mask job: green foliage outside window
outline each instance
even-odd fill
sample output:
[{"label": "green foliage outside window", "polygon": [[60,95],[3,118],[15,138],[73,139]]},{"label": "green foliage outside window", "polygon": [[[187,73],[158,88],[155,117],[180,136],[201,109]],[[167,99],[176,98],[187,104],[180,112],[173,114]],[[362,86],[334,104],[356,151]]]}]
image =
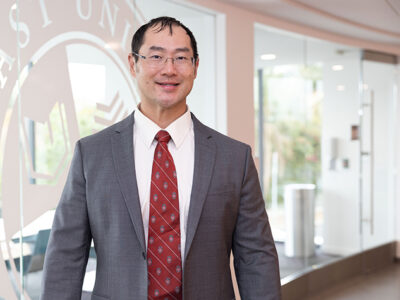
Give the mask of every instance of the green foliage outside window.
[{"label": "green foliage outside window", "polygon": [[322,89],[322,68],[316,64],[315,66],[284,66],[281,70],[274,68],[264,70],[263,84],[264,88],[264,135],[263,139],[264,145],[264,197],[268,206],[272,202],[271,193],[272,176],[271,172],[272,164],[272,153],[276,152],[278,156],[278,203],[282,203],[284,195],[284,185],[292,183],[315,183],[318,191],[321,169],[321,111]]}]

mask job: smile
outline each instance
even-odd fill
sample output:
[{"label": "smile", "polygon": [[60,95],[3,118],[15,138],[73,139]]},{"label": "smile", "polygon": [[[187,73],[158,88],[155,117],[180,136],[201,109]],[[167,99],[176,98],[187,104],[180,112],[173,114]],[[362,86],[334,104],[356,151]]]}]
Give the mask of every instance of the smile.
[{"label": "smile", "polygon": [[161,83],[157,82],[158,85],[165,86],[177,86],[180,84],[178,83]]}]

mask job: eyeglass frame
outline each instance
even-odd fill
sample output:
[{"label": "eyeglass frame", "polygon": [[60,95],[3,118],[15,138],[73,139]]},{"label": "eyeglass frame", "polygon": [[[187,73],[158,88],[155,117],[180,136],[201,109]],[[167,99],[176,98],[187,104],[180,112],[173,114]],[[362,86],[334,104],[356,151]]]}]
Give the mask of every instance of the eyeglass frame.
[{"label": "eyeglass frame", "polygon": [[[173,64],[175,65],[176,57],[165,57],[165,61],[164,59],[163,64],[160,64],[160,66],[165,65],[169,58],[170,59],[171,59]],[[145,60],[148,59],[148,56],[145,56],[138,53],[132,51],[131,54],[135,55],[139,58],[141,58]],[[192,56],[191,58],[190,56],[191,65],[194,66],[196,59]],[[160,56],[162,57],[161,54]]]}]

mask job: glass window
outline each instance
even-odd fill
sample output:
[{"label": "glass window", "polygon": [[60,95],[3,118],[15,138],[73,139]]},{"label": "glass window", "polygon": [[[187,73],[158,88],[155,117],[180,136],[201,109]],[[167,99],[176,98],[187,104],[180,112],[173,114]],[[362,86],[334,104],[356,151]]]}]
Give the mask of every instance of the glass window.
[{"label": "glass window", "polygon": [[[197,39],[201,62],[195,85],[189,99],[190,109],[209,126],[218,128],[216,69],[215,15],[172,1],[119,1],[70,1],[62,4],[50,1],[19,1],[16,5],[3,0],[0,5],[2,25],[0,30],[3,41],[0,45],[0,92],[2,96],[0,104],[0,164],[1,170],[0,219],[0,264],[0,299],[16,299],[24,294],[26,299],[39,299],[43,262],[55,209],[61,195],[68,171],[74,145],[78,139],[101,130],[117,122],[130,114],[140,100],[129,70],[127,58],[133,33],[138,27],[152,18],[164,15],[175,16],[192,30]],[[94,285],[96,266],[96,255],[92,244],[83,287],[83,297],[89,297]],[[17,44],[17,29],[19,38]]]},{"label": "glass window", "polygon": [[[282,277],[305,271],[314,265],[323,264],[347,255],[393,240],[393,214],[388,211],[393,208],[393,164],[394,134],[395,82],[395,65],[369,62],[363,57],[360,49],[318,40],[259,25],[255,25],[255,77],[256,153],[260,162],[260,177],[266,204],[279,255]],[[378,194],[382,196],[377,205]]]}]

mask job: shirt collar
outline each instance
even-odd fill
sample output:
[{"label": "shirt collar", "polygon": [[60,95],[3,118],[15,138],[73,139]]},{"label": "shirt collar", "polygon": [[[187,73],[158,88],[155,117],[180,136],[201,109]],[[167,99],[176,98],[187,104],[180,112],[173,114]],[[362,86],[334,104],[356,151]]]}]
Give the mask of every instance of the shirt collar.
[{"label": "shirt collar", "polygon": [[[140,110],[138,105],[134,115],[135,119],[134,125],[137,129],[137,133],[143,141],[146,147],[150,148],[155,136],[159,130],[163,130],[159,126],[143,114]],[[188,105],[187,109],[184,114],[174,121],[165,129],[170,135],[173,142],[178,149],[181,146],[186,136],[189,132],[192,126],[191,114]]]}]

